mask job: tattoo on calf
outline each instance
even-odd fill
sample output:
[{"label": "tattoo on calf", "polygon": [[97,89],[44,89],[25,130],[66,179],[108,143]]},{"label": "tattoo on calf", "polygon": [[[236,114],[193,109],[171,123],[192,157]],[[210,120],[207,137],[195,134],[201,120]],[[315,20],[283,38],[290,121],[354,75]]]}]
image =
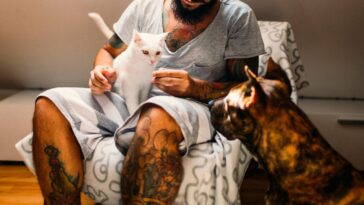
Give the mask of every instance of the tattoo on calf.
[{"label": "tattoo on calf", "polygon": [[117,49],[122,48],[122,46],[124,43],[119,37],[117,34],[112,34],[114,35],[110,38],[108,42],[110,46]]},{"label": "tattoo on calf", "polygon": [[52,192],[47,196],[52,204],[68,205],[69,204],[73,205],[80,204],[80,191],[77,186],[78,186],[80,179],[79,174],[76,176],[72,176],[67,173],[64,168],[63,163],[59,159],[59,151],[56,147],[49,145],[44,150],[45,153],[49,158],[48,162],[51,169],[49,176],[51,180],[51,186]]},{"label": "tattoo on calf", "polygon": [[180,155],[177,147],[173,147],[177,144],[175,132],[170,132],[165,129],[161,129],[151,135],[150,131],[152,120],[149,116],[143,116],[141,123],[142,127],[134,139],[128,151],[129,152],[124,161],[124,166],[121,179],[121,184],[123,203],[130,204],[171,204],[177,194],[180,183],[182,179],[182,174],[183,170]]}]

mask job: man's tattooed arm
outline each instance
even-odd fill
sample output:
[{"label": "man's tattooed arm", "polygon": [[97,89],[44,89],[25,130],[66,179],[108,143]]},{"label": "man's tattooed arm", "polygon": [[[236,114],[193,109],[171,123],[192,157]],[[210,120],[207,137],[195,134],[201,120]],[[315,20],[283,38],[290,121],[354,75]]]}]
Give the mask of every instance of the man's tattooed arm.
[{"label": "man's tattooed arm", "polygon": [[114,33],[113,35],[104,46],[103,48],[107,51],[115,58],[117,56],[127,48],[127,44],[126,44],[120,39],[118,35]]},{"label": "man's tattooed arm", "polygon": [[240,59],[229,59],[227,62],[227,70],[230,82],[223,83],[206,81],[202,80],[194,79],[191,89],[190,93],[191,97],[203,102],[207,102],[214,99],[219,98],[226,96],[231,88],[238,84],[247,80],[248,79],[244,71],[244,66],[247,65],[255,73],[257,73],[258,67],[258,57],[252,57],[254,58]]},{"label": "man's tattooed arm", "polygon": [[115,33],[104,45],[99,51],[96,56],[94,60],[94,69],[97,65],[101,65],[103,66],[108,65],[111,67],[113,63],[113,59],[117,56],[121,54],[122,52],[126,50],[127,46],[127,44],[123,43],[123,42]]}]

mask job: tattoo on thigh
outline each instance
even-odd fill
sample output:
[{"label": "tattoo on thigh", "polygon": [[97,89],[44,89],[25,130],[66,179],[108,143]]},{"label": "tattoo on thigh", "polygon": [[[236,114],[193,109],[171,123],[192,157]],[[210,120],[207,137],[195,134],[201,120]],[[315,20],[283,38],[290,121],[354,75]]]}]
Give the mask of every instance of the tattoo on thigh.
[{"label": "tattoo on thigh", "polygon": [[162,129],[153,134],[150,133],[151,118],[147,117],[143,119],[142,129],[139,132],[140,136],[136,135],[134,140],[129,149],[130,154],[127,155],[122,174],[122,195],[124,202],[145,202],[136,204],[168,204],[172,202],[177,193],[182,177],[183,167],[182,169],[181,158],[178,149],[171,148],[171,144],[176,144],[175,132],[170,132],[166,129]]},{"label": "tattoo on thigh", "polygon": [[63,163],[59,159],[59,155],[60,151],[56,147],[50,145],[43,149],[48,158],[49,165],[51,169],[49,175],[51,182],[51,186],[52,192],[48,196],[48,197],[52,204],[80,204],[80,195],[79,197],[80,192],[77,187],[80,179],[79,174],[76,176],[72,176],[67,173],[64,168]]}]

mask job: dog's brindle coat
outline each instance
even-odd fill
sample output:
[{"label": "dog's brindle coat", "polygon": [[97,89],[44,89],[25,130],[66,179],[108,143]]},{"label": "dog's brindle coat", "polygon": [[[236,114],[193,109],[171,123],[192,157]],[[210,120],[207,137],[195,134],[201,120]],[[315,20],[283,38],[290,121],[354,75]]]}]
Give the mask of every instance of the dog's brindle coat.
[{"label": "dog's brindle coat", "polygon": [[290,100],[290,85],[287,77],[283,70],[270,59],[268,65],[268,72],[265,78],[256,77],[249,69],[245,68],[249,81],[234,87],[224,99],[216,101],[211,107],[212,121],[216,129],[229,139],[240,139],[263,167],[269,177],[270,185],[266,193],[266,204],[272,205],[297,204],[364,204],[364,177],[348,162],[341,156],[326,142],[317,129],[299,107]]}]

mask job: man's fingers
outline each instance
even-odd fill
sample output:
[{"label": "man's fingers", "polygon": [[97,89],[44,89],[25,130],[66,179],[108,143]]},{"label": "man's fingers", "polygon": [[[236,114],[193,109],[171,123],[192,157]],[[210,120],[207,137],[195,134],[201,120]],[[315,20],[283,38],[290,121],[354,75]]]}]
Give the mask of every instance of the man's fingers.
[{"label": "man's fingers", "polygon": [[96,80],[106,85],[107,83],[108,85],[108,82],[107,78],[101,73],[103,72],[94,71],[96,72],[92,72],[94,73],[94,77],[95,79]]},{"label": "man's fingers", "polygon": [[104,84],[97,81],[92,81],[92,86],[95,87],[105,90],[109,90],[111,87],[111,85],[109,84]]},{"label": "man's fingers", "polygon": [[107,78],[113,77],[117,74],[115,69],[111,68],[106,68],[108,69],[105,69],[101,71],[102,75],[103,75]]},{"label": "man's fingers", "polygon": [[179,78],[169,77],[161,77],[159,78],[153,78],[152,81],[153,84],[157,84],[162,85],[166,87],[171,87],[180,85],[182,82],[183,81]]},{"label": "man's fingers", "polygon": [[157,70],[159,71],[154,71],[153,73],[153,77],[158,78],[162,78],[166,77],[177,78],[185,77],[186,75],[186,71],[182,70]]},{"label": "man's fingers", "polygon": [[111,68],[109,69],[104,70],[103,69],[102,74],[105,76],[109,83],[113,83],[115,82],[117,77],[117,73],[115,69]]},{"label": "man's fingers", "polygon": [[100,83],[96,82],[98,81],[92,81],[90,78],[89,82],[89,86],[93,92],[93,93],[96,92],[99,94],[103,93],[107,91],[111,90],[111,85],[104,85]]},{"label": "man's fingers", "polygon": [[90,78],[88,85],[89,83],[89,86],[91,90],[92,94],[99,94],[103,93],[102,89],[101,91],[100,88],[94,86],[92,83],[91,79]]},{"label": "man's fingers", "polygon": [[166,85],[162,84],[155,84],[155,86],[159,88],[161,90],[169,94],[173,95],[174,93],[172,88],[171,90],[171,86]]}]

